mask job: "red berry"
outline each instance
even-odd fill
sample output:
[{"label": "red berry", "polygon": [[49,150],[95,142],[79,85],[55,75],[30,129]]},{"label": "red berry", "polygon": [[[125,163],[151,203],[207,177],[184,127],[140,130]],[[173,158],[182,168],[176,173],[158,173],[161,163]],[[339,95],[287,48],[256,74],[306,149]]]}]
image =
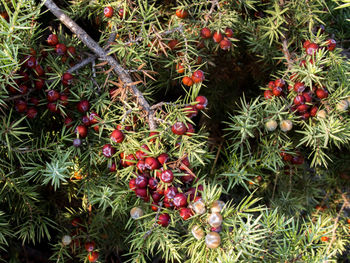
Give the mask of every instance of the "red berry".
[{"label": "red berry", "polygon": [[185,134],[187,130],[186,125],[182,122],[176,122],[171,128],[171,129],[174,134],[181,135]]},{"label": "red berry", "polygon": [[307,63],[306,65],[306,60],[301,60],[300,64],[299,65],[303,67],[306,67]]},{"label": "red berry", "polygon": [[226,39],[221,40],[220,43],[220,47],[222,50],[226,50],[225,51],[230,49],[231,47],[231,41],[225,38]]},{"label": "red berry", "polygon": [[70,117],[66,117],[64,120],[65,127],[66,125],[68,128],[72,127],[72,123],[73,121]]},{"label": "red berry", "polygon": [[158,184],[158,180],[156,178],[152,177],[148,180],[148,186],[151,190],[155,190],[156,189]]},{"label": "red berry", "polygon": [[149,137],[153,137],[149,140],[151,142],[155,142],[157,138],[156,134],[157,135],[160,133],[156,131],[153,131],[149,133]]},{"label": "red berry", "polygon": [[190,163],[188,159],[188,157],[185,157],[181,162],[180,169],[182,170],[186,170],[184,166],[186,166],[188,169],[190,167]]},{"label": "red berry", "polygon": [[201,29],[201,33],[200,34],[203,39],[207,39],[211,37],[211,31],[210,29],[205,27],[206,28],[203,28]]},{"label": "red berry", "polygon": [[300,93],[304,91],[305,89],[305,87],[303,83],[299,82],[297,82],[296,84],[295,82],[294,88],[293,86],[295,92]]},{"label": "red berry", "polygon": [[73,75],[67,72],[63,74],[62,77],[62,81],[65,86],[69,85],[71,84],[73,79]]},{"label": "red berry", "polygon": [[117,167],[116,164],[117,163],[112,162],[114,163],[109,164],[108,167],[110,172],[115,172]]},{"label": "red berry", "polygon": [[154,212],[158,211],[159,203],[155,202],[152,202],[151,207],[152,211],[154,211]]},{"label": "red berry", "polygon": [[179,18],[183,19],[187,17],[188,16],[188,12],[186,10],[182,10],[178,9],[177,11],[176,9],[176,16]]},{"label": "red berry", "polygon": [[277,87],[279,87],[283,88],[285,85],[285,81],[282,79],[277,79],[274,81],[274,85]]},{"label": "red berry", "polygon": [[80,218],[74,218],[71,222],[72,226],[76,227],[80,225],[82,222]]},{"label": "red berry", "polygon": [[60,96],[59,92],[55,90],[49,90],[47,94],[47,100],[50,102],[54,102],[58,100]]},{"label": "red berry", "polygon": [[124,138],[124,134],[119,130],[117,129],[115,130],[111,133],[110,138],[113,142],[119,143],[123,142]]},{"label": "red berry", "polygon": [[304,158],[300,155],[296,155],[298,156],[293,156],[292,160],[292,164],[298,165],[302,165],[304,162]]},{"label": "red berry", "polygon": [[313,117],[316,116],[318,109],[318,107],[317,106],[313,106],[310,111],[310,115]]},{"label": "red berry", "polygon": [[135,191],[136,195],[139,197],[143,198],[147,197],[147,189],[145,188],[136,188]]},{"label": "red berry", "polygon": [[108,18],[111,18],[113,15],[114,11],[112,7],[108,6],[109,7],[105,7],[104,10],[104,16]]},{"label": "red berry", "polygon": [[53,113],[58,113],[59,111],[59,109],[55,103],[49,102],[47,105],[48,110]]},{"label": "red berry", "polygon": [[82,119],[83,124],[86,126],[90,126],[91,124],[89,119],[88,116],[83,116]]},{"label": "red berry", "polygon": [[168,45],[170,49],[171,50],[179,49],[178,48],[179,41],[176,39],[172,39],[174,40],[170,40],[168,43]]},{"label": "red berry", "polygon": [[195,177],[191,174],[190,173],[186,173],[186,174],[180,177],[181,181],[185,183],[188,183],[192,182]]},{"label": "red berry", "polygon": [[161,200],[162,196],[162,195],[157,192],[153,192],[155,193],[152,193],[152,198],[154,202],[159,202]]},{"label": "red berry", "polygon": [[274,81],[271,81],[268,83],[268,87],[271,91],[275,86],[275,82]]},{"label": "red berry", "polygon": [[312,97],[310,93],[308,92],[303,92],[302,94],[305,100],[305,102],[310,103],[312,102]]},{"label": "red berry", "polygon": [[192,79],[194,83],[198,83],[202,82],[205,78],[204,74],[202,70],[198,70],[194,72],[193,71],[192,78]]},{"label": "red berry", "polygon": [[84,245],[87,252],[92,252],[95,248],[95,242],[93,241],[88,241],[90,242],[86,242],[85,245]]},{"label": "red berry", "polygon": [[136,162],[136,160],[133,154],[130,154],[126,156],[125,159],[122,160],[122,165],[125,166],[131,166],[135,164]]},{"label": "red berry", "polygon": [[143,175],[139,175],[136,179],[135,183],[137,188],[146,188],[148,184],[148,179],[147,177]]},{"label": "red berry", "polygon": [[189,86],[189,87],[193,85],[193,81],[192,78],[191,78],[187,76],[185,76],[184,78],[183,76],[182,82],[184,85]]},{"label": "red berry", "polygon": [[89,263],[90,262],[96,262],[98,260],[99,256],[99,252],[95,251],[91,252],[88,256]]},{"label": "red berry", "polygon": [[50,34],[47,39],[47,43],[51,46],[56,46],[58,43],[58,38],[56,34]]},{"label": "red berry", "polygon": [[29,56],[25,63],[26,67],[29,68],[34,68],[37,64],[36,58],[32,56]]},{"label": "red berry", "polygon": [[142,173],[143,172],[147,169],[145,165],[145,164],[144,160],[139,160],[136,164],[137,169]]},{"label": "red berry", "polygon": [[127,12],[128,11],[124,10],[124,8],[120,8],[118,11],[118,16],[119,14],[120,19],[122,19],[127,16]]},{"label": "red berry", "polygon": [[19,86],[19,93],[22,94],[26,94],[28,90],[28,87],[26,85],[23,85]]},{"label": "red berry", "polygon": [[270,90],[265,90],[264,93],[264,98],[267,99],[271,99],[273,96],[273,92]]},{"label": "red berry", "polygon": [[176,65],[176,69],[179,74],[181,74],[185,72],[185,67],[181,64],[179,63]]},{"label": "red berry", "polygon": [[45,84],[45,80],[41,79],[37,79],[39,80],[35,81],[35,87],[37,90],[41,90],[44,86]]},{"label": "red berry", "polygon": [[68,96],[66,94],[62,93],[61,92],[60,96],[59,100],[60,98],[60,104],[63,106],[67,106],[68,104]]},{"label": "red berry", "polygon": [[180,207],[180,216],[184,219],[182,220],[186,220],[189,219],[192,215],[193,217],[193,213],[191,209],[190,208],[186,208],[182,207],[181,209]]},{"label": "red berry", "polygon": [[186,195],[182,193],[178,193],[178,195],[177,193],[173,199],[173,202],[176,207],[178,208],[182,207],[186,207],[187,205],[187,199]]},{"label": "red berry", "polygon": [[45,73],[41,65],[37,64],[39,65],[36,65],[34,69],[34,73],[38,76],[42,76],[46,74]]},{"label": "red berry", "polygon": [[147,157],[145,160],[145,165],[147,169],[152,170],[158,169],[160,165],[157,159],[153,157]]},{"label": "red berry", "polygon": [[111,144],[105,144],[102,149],[102,154],[107,158],[108,158],[112,157],[115,153],[115,148],[113,148]]},{"label": "red berry", "polygon": [[67,49],[65,45],[62,43],[60,43],[56,45],[55,50],[58,55],[62,56],[66,53]]},{"label": "red berry", "polygon": [[213,38],[214,42],[218,43],[222,42],[220,41],[223,40],[223,36],[219,31],[215,31],[213,35]]},{"label": "red berry", "polygon": [[225,31],[225,35],[230,38],[232,38],[234,34],[233,30],[230,28],[226,28]]},{"label": "red berry", "polygon": [[129,181],[129,188],[132,190],[136,190],[136,180],[137,179],[133,178]]},{"label": "red berry", "polygon": [[37,116],[38,112],[36,109],[37,108],[32,107],[30,108],[29,108],[26,114],[27,118],[32,119],[33,119]]},{"label": "red berry", "polygon": [[90,107],[90,105],[88,101],[87,100],[83,100],[81,101],[77,104],[77,108],[79,112],[84,113],[88,111]]},{"label": "red berry", "polygon": [[306,120],[310,117],[310,113],[308,112],[304,112],[303,114],[302,112],[301,118],[305,120]]},{"label": "red berry", "polygon": [[195,102],[199,102],[195,105],[198,110],[202,110],[206,108],[208,103],[208,101],[206,97],[204,96],[197,96],[195,100]]},{"label": "red berry", "polygon": [[161,165],[166,164],[169,159],[169,155],[167,153],[164,153],[160,154],[157,158],[157,159]]},{"label": "red berry", "polygon": [[158,224],[159,224],[164,227],[167,227],[168,226],[170,222],[170,218],[169,214],[165,213],[164,214],[160,214],[158,220]]},{"label": "red berry", "polygon": [[171,183],[173,181],[174,177],[173,173],[172,171],[168,169],[169,170],[164,170],[161,174],[160,179],[165,183]]},{"label": "red berry", "polygon": [[29,101],[31,101],[29,102],[36,106],[38,106],[39,102],[39,99],[35,97],[31,97]]},{"label": "red berry", "polygon": [[185,112],[187,117],[191,118],[197,116],[198,112],[197,107],[196,109],[196,105],[191,106],[190,104],[190,106],[186,106],[184,109],[184,113]]},{"label": "red berry", "polygon": [[336,41],[333,39],[328,39],[327,42],[327,48],[329,51],[333,51],[336,47]]},{"label": "red berry", "polygon": [[301,95],[297,95],[294,99],[294,101],[293,101],[295,105],[299,105],[304,104],[305,100],[304,96]]},{"label": "red berry", "polygon": [[311,56],[315,54],[319,47],[318,46],[316,43],[309,43],[311,44],[307,45],[306,49],[306,53]]},{"label": "red berry", "polygon": [[83,125],[78,125],[76,128],[75,132],[79,135],[80,138],[85,138],[87,135],[87,131],[88,133],[87,127]]},{"label": "red berry", "polygon": [[71,46],[67,48],[67,51],[69,55],[74,56],[76,54],[76,50],[75,47]]},{"label": "red berry", "polygon": [[297,111],[301,113],[303,113],[307,111],[309,107],[307,104],[303,104],[301,106],[300,104],[297,108]]},{"label": "red berry", "polygon": [[172,186],[173,187],[168,187],[164,192],[164,196],[168,198],[169,199],[173,199],[177,193],[178,192],[176,187]]},{"label": "red berry", "polygon": [[282,94],[282,88],[278,86],[275,86],[272,90],[273,95],[277,96],[281,96]]},{"label": "red berry", "polygon": [[306,40],[303,44],[303,48],[305,48],[306,50],[307,46],[311,43],[309,40]]},{"label": "red berry", "polygon": [[319,99],[323,99],[328,97],[328,92],[326,90],[322,89],[317,89],[316,91],[316,95]]},{"label": "red berry", "polygon": [[195,130],[192,124],[188,123],[187,124],[187,130],[185,134],[185,135],[190,136],[192,136],[195,132]]}]

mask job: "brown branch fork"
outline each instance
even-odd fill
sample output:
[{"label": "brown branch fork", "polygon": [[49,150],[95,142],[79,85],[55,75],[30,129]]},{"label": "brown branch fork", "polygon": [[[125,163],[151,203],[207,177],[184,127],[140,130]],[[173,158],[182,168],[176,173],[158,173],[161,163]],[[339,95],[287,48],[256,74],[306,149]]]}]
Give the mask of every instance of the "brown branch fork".
[{"label": "brown branch fork", "polygon": [[65,25],[92,51],[100,58],[108,62],[108,63],[118,75],[123,84],[131,89],[133,94],[136,98],[138,103],[147,113],[148,117],[148,121],[151,131],[157,129],[155,122],[153,118],[154,113],[149,104],[145,98],[142,93],[133,83],[132,79],[127,70],[124,69],[113,57],[108,55],[102,47],[95,41],[79,26],[67,15],[51,0],[44,0],[44,5]]}]

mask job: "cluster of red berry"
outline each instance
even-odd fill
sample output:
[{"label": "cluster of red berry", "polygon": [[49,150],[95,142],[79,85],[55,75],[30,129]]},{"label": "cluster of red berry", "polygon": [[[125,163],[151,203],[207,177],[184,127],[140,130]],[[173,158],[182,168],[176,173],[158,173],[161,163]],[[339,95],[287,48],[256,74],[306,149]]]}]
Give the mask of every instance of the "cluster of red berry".
[{"label": "cluster of red berry", "polygon": [[[297,81],[298,75],[293,73],[290,78],[292,82],[288,87],[284,79],[278,79],[274,81],[270,81],[268,85],[268,89],[264,90],[264,95],[265,99],[270,99],[275,96],[277,97],[286,95],[289,93],[293,93],[293,104],[291,108],[291,111],[298,114],[301,118],[305,120],[311,117],[317,116],[322,118],[326,116],[324,110],[319,110],[319,104],[322,100],[327,98],[329,94],[326,88],[319,86],[307,87],[304,82]],[[313,57],[317,51],[320,47],[315,43],[308,41],[304,42],[303,46],[308,57],[305,59],[301,60],[300,65],[304,67],[309,63],[313,63]],[[336,43],[333,39],[329,39],[326,43],[327,43],[327,48],[330,52],[335,49]]]},{"label": "cluster of red berry", "polygon": [[232,44],[229,38],[232,38],[234,34],[233,30],[230,28],[226,28],[224,32],[225,33],[220,32],[219,30],[212,33],[210,29],[206,27],[201,29],[200,34],[201,38],[205,39],[209,39],[212,38],[214,42],[219,44],[220,48],[225,51],[230,49]]},{"label": "cluster of red berry", "polygon": [[[77,217],[73,219],[71,223],[74,228],[74,229],[71,233],[71,237],[70,235],[66,235],[62,237],[62,242],[64,246],[70,245],[73,251],[77,249],[81,248],[81,237],[86,234],[83,234],[86,232],[86,228],[82,225],[82,220],[78,217]],[[98,260],[99,256],[99,252],[95,250],[96,246],[95,242],[93,240],[89,239],[84,243],[85,250],[88,252],[87,258],[89,262],[95,262]]]},{"label": "cluster of red berry", "polygon": [[[196,177],[190,167],[191,165],[186,155],[179,160],[170,160],[168,153],[163,153],[157,156],[151,156],[151,151],[147,145],[143,144],[140,149],[133,154],[126,154],[122,152],[120,155],[120,163],[121,167],[126,167],[135,166],[135,177],[129,181],[129,188],[134,191],[137,196],[148,203],[152,197],[151,210],[156,211],[161,208],[161,203],[167,208],[179,208],[180,216],[185,220],[192,216],[192,211],[188,206],[188,201],[196,200],[200,197],[201,185],[197,188],[192,187]],[[110,135],[111,143],[105,144],[102,148],[102,154],[109,159],[115,155],[117,149],[111,144],[117,144],[121,143],[126,139],[121,127],[117,127]],[[197,114],[198,110],[202,110],[207,106],[208,100],[203,96],[199,96],[195,99],[196,104],[184,107],[184,111],[187,116],[193,117]],[[183,135],[190,136],[195,132],[193,127],[190,123],[176,122],[171,127],[172,133],[181,136]],[[159,214],[158,223],[164,227],[169,224],[170,217],[167,213]],[[158,132],[151,132],[149,135],[149,142],[153,143],[157,140]],[[117,166],[114,162],[109,165],[109,170],[112,172],[116,171]],[[123,129],[128,130],[131,128],[127,126]],[[134,212],[140,214],[140,210]],[[178,176],[180,180],[174,178]]]},{"label": "cluster of red berry", "polygon": [[[47,50],[45,48],[41,50],[39,57],[35,50],[31,49],[30,55],[28,55],[23,59],[23,63],[20,71],[16,73],[14,77],[15,81],[15,85],[9,85],[7,88],[10,94],[19,98],[14,101],[15,110],[20,113],[25,113],[28,119],[32,119],[36,117],[38,113],[38,109],[40,101],[38,97],[42,94],[38,93],[45,88],[48,81],[46,78],[46,72],[52,72],[52,68],[48,65],[45,71],[42,65],[45,61],[44,61],[48,54]],[[69,89],[67,88],[61,93],[56,90],[50,90],[46,91],[47,99],[47,109],[51,112],[56,113],[60,112],[59,107],[61,106],[66,107],[68,103],[68,99]],[[50,34],[47,40],[48,46],[55,46],[55,53],[60,56],[65,56],[68,54],[73,59],[76,53],[75,48],[71,46],[67,48],[64,44],[58,42],[58,38],[56,34]],[[62,77],[62,83],[65,87],[72,83],[73,77],[70,73],[64,73]],[[36,95],[29,97],[29,93],[36,94]]]},{"label": "cluster of red berry", "polygon": [[[114,10],[113,7],[109,6],[108,6],[104,8],[104,16],[108,18],[112,18],[114,14]],[[122,19],[127,16],[127,11],[123,8],[119,8],[118,11],[118,15],[120,19]]]}]

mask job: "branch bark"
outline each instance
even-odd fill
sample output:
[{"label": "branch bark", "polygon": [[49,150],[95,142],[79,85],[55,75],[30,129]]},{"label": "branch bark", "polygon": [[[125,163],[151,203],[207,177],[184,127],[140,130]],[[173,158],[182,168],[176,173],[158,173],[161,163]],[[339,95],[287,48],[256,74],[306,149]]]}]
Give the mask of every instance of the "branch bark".
[{"label": "branch bark", "polygon": [[148,116],[148,122],[151,130],[156,130],[156,125],[153,119],[153,110],[150,109],[150,105],[144,97],[141,91],[134,85],[130,75],[112,56],[108,56],[107,54],[99,44],[95,41],[79,26],[68,16],[51,0],[43,0],[46,7],[65,25],[91,50],[99,57],[104,60],[108,62],[108,63],[118,75],[121,81],[124,83],[125,87],[129,87],[136,98],[139,105],[147,112]]}]

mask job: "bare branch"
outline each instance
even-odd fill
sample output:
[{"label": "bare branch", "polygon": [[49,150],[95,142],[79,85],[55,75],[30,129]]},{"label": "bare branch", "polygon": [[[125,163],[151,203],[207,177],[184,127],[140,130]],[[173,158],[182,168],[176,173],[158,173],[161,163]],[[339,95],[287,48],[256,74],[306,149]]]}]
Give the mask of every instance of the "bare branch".
[{"label": "bare branch", "polygon": [[129,87],[136,98],[139,105],[146,111],[148,115],[148,119],[150,130],[156,130],[156,125],[153,119],[153,112],[150,108],[149,104],[143,95],[138,89],[135,85],[131,84],[133,82],[128,72],[111,56],[107,55],[103,48],[95,41],[79,26],[68,16],[51,0],[43,0],[46,7],[65,25],[91,50],[99,57],[104,60],[108,62],[108,63],[118,75],[121,80],[124,84],[124,87]]}]

